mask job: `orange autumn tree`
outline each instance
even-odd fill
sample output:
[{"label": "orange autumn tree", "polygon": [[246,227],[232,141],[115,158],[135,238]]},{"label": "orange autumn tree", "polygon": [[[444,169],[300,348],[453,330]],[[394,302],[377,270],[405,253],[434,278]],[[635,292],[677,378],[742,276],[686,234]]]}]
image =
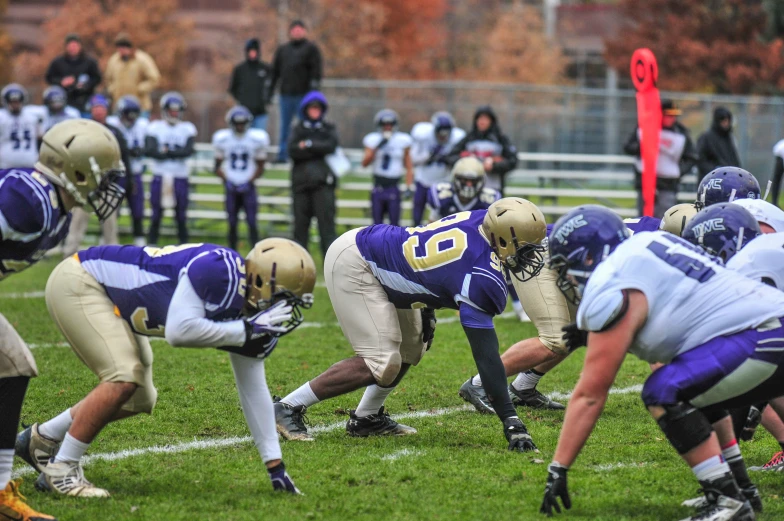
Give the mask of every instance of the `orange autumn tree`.
[{"label": "orange autumn tree", "polygon": [[[4,84],[9,83],[12,69],[11,64],[11,60],[12,42],[10,37],[4,27],[0,25],[0,84]],[[8,0],[0,0],[0,19],[4,18],[8,5]]]}]

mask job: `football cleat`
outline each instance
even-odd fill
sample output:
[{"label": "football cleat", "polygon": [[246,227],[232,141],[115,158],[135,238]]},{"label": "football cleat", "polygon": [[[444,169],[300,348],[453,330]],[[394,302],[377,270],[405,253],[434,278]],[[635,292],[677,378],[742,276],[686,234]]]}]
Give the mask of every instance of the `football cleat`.
[{"label": "football cleat", "polygon": [[517,390],[510,383],[509,388],[509,392],[512,402],[516,406],[524,406],[539,409],[561,410],[566,408],[564,405],[551,399],[540,392],[535,388],[523,390]]},{"label": "football cleat", "polygon": [[747,470],[754,471],[770,471],[779,472],[784,471],[784,451],[780,451],[773,455],[773,456],[769,462],[762,466],[752,466]]},{"label": "football cleat", "polygon": [[19,486],[21,479],[16,481],[9,481],[4,491],[0,491],[0,519],[4,520],[23,521],[58,521],[52,516],[38,512],[25,503],[25,498],[19,491]]},{"label": "football cleat", "polygon": [[755,516],[753,511],[748,501],[743,502],[723,495],[719,495],[714,498],[698,513],[694,516],[681,520],[684,521],[755,521]]},{"label": "football cleat", "polygon": [[357,417],[354,410],[349,411],[349,419],[346,425],[346,430],[349,435],[355,437],[362,437],[387,435],[402,436],[416,434],[416,429],[399,423],[392,419],[382,406],[377,413],[366,417]]},{"label": "football cleat", "polygon": [[42,492],[54,492],[65,495],[74,497],[91,498],[101,498],[110,496],[108,491],[95,486],[85,478],[81,463],[67,462],[56,462],[51,459],[35,482],[35,488]]},{"label": "football cleat", "polygon": [[305,416],[307,409],[305,406],[299,406],[293,407],[280,401],[280,397],[274,397],[274,406],[277,429],[278,433],[287,440],[304,441],[314,441],[314,438],[308,433],[306,425],[307,420]]},{"label": "football cleat", "polygon": [[460,387],[459,394],[460,397],[467,402],[473,405],[478,412],[484,414],[495,414],[494,408],[492,406],[483,387],[479,386],[473,384],[473,379],[469,379]]},{"label": "football cleat", "polygon": [[35,423],[18,434],[15,444],[15,455],[22,459],[40,473],[47,464],[50,459],[54,457],[59,449],[60,443],[40,434],[38,429],[39,424]]},{"label": "football cleat", "polygon": [[[745,489],[740,490],[755,512],[762,512],[763,508],[762,500],[756,485]],[[708,498],[704,495],[699,497],[683,501],[681,505],[687,507],[703,510],[708,506],[709,502]]]},{"label": "football cleat", "polygon": [[519,321],[525,323],[529,322],[533,322],[532,321],[525,311],[525,310],[522,308],[515,312],[517,316]]}]

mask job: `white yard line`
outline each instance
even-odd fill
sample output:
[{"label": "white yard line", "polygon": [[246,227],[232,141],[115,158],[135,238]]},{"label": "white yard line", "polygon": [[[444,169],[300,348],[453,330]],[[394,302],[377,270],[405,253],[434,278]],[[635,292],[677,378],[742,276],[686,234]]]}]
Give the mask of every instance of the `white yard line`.
[{"label": "white yard line", "polygon": [[0,293],[0,300],[9,299],[27,299],[42,298],[46,295],[44,291],[36,291],[32,292],[23,292],[15,293],[17,292],[9,293]]},{"label": "white yard line", "polygon": [[404,449],[393,452],[380,458],[383,461],[395,461],[399,459],[404,457],[417,456],[424,454],[424,451],[413,449],[404,448]]},{"label": "white yard line", "polygon": [[[253,442],[250,436],[242,437],[216,438],[134,449],[128,449],[115,452],[93,454],[86,456],[84,461],[86,465],[96,461],[114,461],[151,454],[172,454],[195,450],[209,450]],[[457,412],[471,410],[472,406],[467,404],[460,406],[409,412],[392,416],[397,420],[402,420],[415,418],[438,417]],[[345,421],[330,424],[312,426],[308,431],[314,435],[326,433],[345,428]],[[624,394],[640,392],[640,384],[625,388],[612,388],[610,394]],[[35,473],[32,468],[25,466],[16,468],[14,472],[14,478]],[[564,399],[572,393],[551,393],[551,398]],[[625,466],[609,467],[607,471],[613,468],[625,468]],[[596,466],[600,470],[604,470],[603,466]],[[394,453],[385,457],[391,457]],[[637,464],[627,464],[632,466]]]}]

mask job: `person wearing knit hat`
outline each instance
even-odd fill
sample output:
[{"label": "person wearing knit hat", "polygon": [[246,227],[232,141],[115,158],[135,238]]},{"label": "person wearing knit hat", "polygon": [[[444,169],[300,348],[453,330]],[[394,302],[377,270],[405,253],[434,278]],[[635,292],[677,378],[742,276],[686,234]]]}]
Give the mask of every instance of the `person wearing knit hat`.
[{"label": "person wearing knit hat", "polygon": [[45,77],[47,84],[63,87],[67,94],[67,104],[79,110],[83,117],[89,117],[85,105],[94,92],[97,85],[101,83],[102,77],[96,60],[85,53],[83,47],[81,37],[75,33],[69,33],[65,38],[64,44],[65,52],[53,60],[48,67]]},{"label": "person wearing knit hat", "polygon": [[148,53],[136,48],[130,35],[121,31],[114,40],[116,51],[110,58],[105,69],[105,82],[107,90],[114,100],[118,100],[124,96],[133,96],[139,99],[142,110],[141,117],[149,118],[152,106],[151,93],[160,84],[161,76],[158,68],[154,60]]},{"label": "person wearing knit hat", "polygon": [[230,80],[228,91],[238,104],[249,109],[254,117],[250,127],[266,131],[267,123],[267,106],[270,101],[271,95],[270,85],[272,70],[269,64],[261,60],[261,44],[259,38],[252,38],[247,40],[244,46],[245,59],[234,67]]}]

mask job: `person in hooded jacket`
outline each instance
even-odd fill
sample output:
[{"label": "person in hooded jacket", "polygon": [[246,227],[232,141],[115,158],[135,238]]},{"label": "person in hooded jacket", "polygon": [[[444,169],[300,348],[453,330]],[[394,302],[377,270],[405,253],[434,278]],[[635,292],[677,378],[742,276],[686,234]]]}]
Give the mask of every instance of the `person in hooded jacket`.
[{"label": "person in hooded jacket", "polygon": [[50,63],[45,76],[47,84],[61,86],[67,93],[69,105],[78,109],[85,118],[91,118],[87,103],[97,87],[103,80],[96,60],[85,53],[80,36],[74,33],[69,33],[65,39],[65,52]]},{"label": "person in hooded jacket", "polygon": [[272,95],[271,87],[272,77],[272,68],[268,63],[261,61],[261,44],[257,38],[248,39],[245,45],[245,60],[234,67],[230,81],[229,92],[239,105],[248,108],[254,117],[251,127],[266,131],[268,118],[267,107]]},{"label": "person in hooded jacket", "polygon": [[698,167],[701,179],[718,167],[727,166],[742,167],[735,141],[732,133],[733,119],[731,112],[726,107],[718,107],[714,110],[712,126],[698,138],[697,149],[699,158]]},{"label": "person in hooded jacket", "polygon": [[445,158],[446,162],[450,167],[462,157],[471,156],[477,157],[483,164],[487,175],[486,186],[498,190],[503,194],[505,175],[517,166],[517,152],[507,136],[503,134],[498,124],[496,115],[490,106],[482,106],[477,109],[474,115],[472,128],[468,134],[453,147],[449,155]]},{"label": "person in hooded jacket", "polygon": [[304,96],[299,108],[299,122],[292,128],[288,143],[288,152],[293,164],[291,172],[295,241],[307,249],[311,219],[317,217],[321,249],[324,256],[336,236],[335,226],[336,204],[335,199],[336,177],[324,158],[335,151],[338,145],[338,134],[334,124],[323,119],[329,106],[326,98],[320,91],[311,91]]}]

